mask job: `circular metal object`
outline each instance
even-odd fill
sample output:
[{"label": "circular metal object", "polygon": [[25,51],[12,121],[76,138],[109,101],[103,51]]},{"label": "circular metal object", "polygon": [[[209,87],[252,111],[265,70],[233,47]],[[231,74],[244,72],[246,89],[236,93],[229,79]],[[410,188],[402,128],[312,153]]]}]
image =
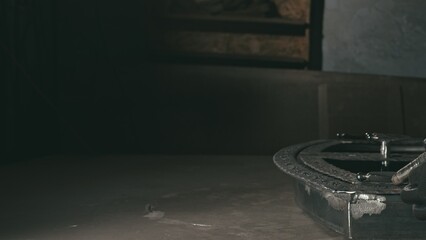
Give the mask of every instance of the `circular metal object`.
[{"label": "circular metal object", "polygon": [[[311,215],[314,219],[349,238],[360,239],[383,239],[420,238],[426,234],[426,229],[423,222],[416,220],[411,213],[411,206],[401,202],[400,193],[404,185],[393,185],[391,179],[395,172],[417,157],[424,149],[423,141],[406,137],[400,138],[395,137],[386,143],[387,153],[383,156],[383,145],[380,139],[374,141],[357,139],[320,140],[292,146],[280,150],[274,157],[274,161],[278,168],[295,179],[296,200],[301,208]],[[382,164],[386,160],[386,166]]]}]

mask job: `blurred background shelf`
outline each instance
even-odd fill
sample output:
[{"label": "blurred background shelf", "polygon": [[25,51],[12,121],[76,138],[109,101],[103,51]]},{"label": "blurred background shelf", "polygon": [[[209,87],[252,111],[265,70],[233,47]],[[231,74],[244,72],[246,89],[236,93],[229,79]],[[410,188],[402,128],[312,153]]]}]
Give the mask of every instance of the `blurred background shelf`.
[{"label": "blurred background shelf", "polygon": [[184,52],[168,52],[161,54],[157,55],[155,60],[161,63],[176,63],[185,64],[208,65],[234,66],[257,67],[283,68],[302,69],[307,68],[307,61],[301,58],[288,57],[272,56],[260,56],[237,54],[204,53]]},{"label": "blurred background shelf", "polygon": [[170,30],[198,31],[209,32],[218,32],[243,33],[289,35],[296,36],[305,36],[308,25],[305,21],[287,20],[280,18],[260,18],[238,17],[209,16],[193,15],[171,15],[160,19],[160,20],[164,28]]},{"label": "blurred background shelf", "polygon": [[189,4],[184,0],[170,0],[163,14],[157,19],[158,27],[156,31],[162,41],[154,43],[153,58],[162,62],[206,64],[210,65],[277,68],[321,70],[322,62],[322,25],[324,6],[324,0],[295,2],[291,1],[255,1],[245,4],[241,0],[237,3],[208,1]]}]

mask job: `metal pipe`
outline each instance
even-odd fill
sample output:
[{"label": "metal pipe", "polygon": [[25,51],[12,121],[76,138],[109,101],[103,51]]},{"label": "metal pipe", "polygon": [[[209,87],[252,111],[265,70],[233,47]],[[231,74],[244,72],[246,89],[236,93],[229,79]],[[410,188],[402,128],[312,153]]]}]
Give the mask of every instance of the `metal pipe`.
[{"label": "metal pipe", "polygon": [[399,170],[393,175],[391,179],[393,184],[397,185],[402,183],[406,179],[407,179],[410,173],[415,169],[426,162],[426,152],[421,154],[415,159]]}]

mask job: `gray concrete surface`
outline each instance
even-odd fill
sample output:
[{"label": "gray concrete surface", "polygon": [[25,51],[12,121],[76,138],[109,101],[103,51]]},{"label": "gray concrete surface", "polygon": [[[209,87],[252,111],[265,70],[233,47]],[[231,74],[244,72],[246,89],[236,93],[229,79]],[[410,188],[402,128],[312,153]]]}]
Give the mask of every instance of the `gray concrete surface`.
[{"label": "gray concrete surface", "polygon": [[293,197],[293,189],[290,179],[275,167],[270,156],[259,157],[251,156],[116,156],[86,157],[82,156],[66,157],[57,156],[0,166],[2,196],[0,200],[1,207],[0,222],[0,239],[80,239],[101,240],[114,239],[342,239],[341,236],[315,223],[296,206]]},{"label": "gray concrete surface", "polygon": [[324,19],[324,37],[323,48],[324,52],[323,69],[329,71],[391,75],[401,76],[426,77],[426,68],[422,65],[426,60],[426,16],[424,12],[426,2],[421,0],[402,1],[398,0],[326,0]]}]

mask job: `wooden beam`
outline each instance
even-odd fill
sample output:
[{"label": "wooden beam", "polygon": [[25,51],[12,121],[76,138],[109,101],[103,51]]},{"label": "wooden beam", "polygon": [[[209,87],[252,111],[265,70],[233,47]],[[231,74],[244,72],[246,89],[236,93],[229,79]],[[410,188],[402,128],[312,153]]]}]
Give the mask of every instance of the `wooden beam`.
[{"label": "wooden beam", "polygon": [[197,16],[169,15],[171,16],[164,17],[159,20],[163,28],[167,30],[181,30],[190,31],[213,32],[245,33],[281,35],[304,36],[308,25],[304,22],[300,21],[291,21],[278,18],[251,18],[211,16]]},{"label": "wooden beam", "polygon": [[324,0],[312,0],[311,3],[309,31],[309,60],[308,69],[313,70],[322,70],[322,51],[323,29],[324,7]]},{"label": "wooden beam", "polygon": [[154,60],[157,62],[186,64],[221,65],[251,67],[283,68],[302,69],[306,68],[307,63],[304,59],[285,57],[278,57],[262,56],[226,54],[208,53],[185,53],[175,52],[173,53],[169,52],[154,56]]}]

